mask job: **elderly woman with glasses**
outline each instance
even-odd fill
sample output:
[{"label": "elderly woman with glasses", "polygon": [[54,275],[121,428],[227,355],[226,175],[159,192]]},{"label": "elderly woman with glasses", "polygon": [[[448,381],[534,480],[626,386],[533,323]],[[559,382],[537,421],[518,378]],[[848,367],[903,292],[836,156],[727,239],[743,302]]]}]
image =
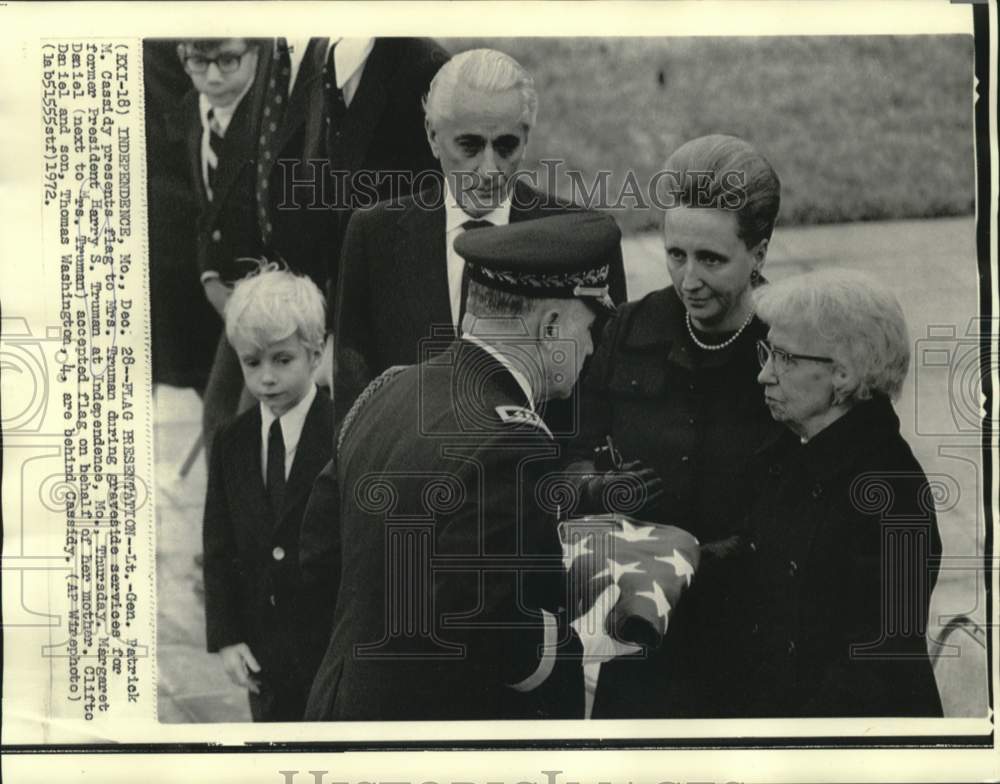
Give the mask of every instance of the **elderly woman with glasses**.
[{"label": "elderly woman with glasses", "polygon": [[758,315],[769,327],[766,339],[758,342],[763,398],[774,419],[788,428],[755,459],[757,496],[749,520],[749,572],[743,595],[748,600],[744,644],[732,647],[734,665],[745,668],[738,713],[750,716],[939,716],[942,710],[927,649],[928,605],[937,570],[933,559],[941,552],[932,491],[925,473],[904,439],[891,401],[899,397],[910,363],[909,339],[901,308],[891,292],[866,276],[839,270],[798,275],[760,289],[754,296]]},{"label": "elderly woman with glasses", "polygon": [[[715,660],[729,645],[727,553],[737,545],[735,535],[751,498],[737,483],[755,449],[779,429],[756,391],[756,342],[767,330],[755,315],[751,292],[763,282],[762,272],[780,204],[780,180],[768,160],[747,141],[731,136],[710,135],[688,141],[671,154],[663,168],[657,193],[662,200],[665,267],[671,284],[622,307],[604,331],[582,381],[579,434],[572,447],[578,460],[568,468],[582,478],[580,512],[614,511],[686,528],[702,542],[701,566],[690,591],[670,614],[667,639],[649,658],[622,657],[601,666],[593,712],[595,718],[646,718],[719,715],[730,703],[727,690],[712,691],[719,682]],[[616,503],[629,498],[620,474],[588,468],[593,449],[610,445],[610,467],[623,467],[636,484],[635,505]]]}]

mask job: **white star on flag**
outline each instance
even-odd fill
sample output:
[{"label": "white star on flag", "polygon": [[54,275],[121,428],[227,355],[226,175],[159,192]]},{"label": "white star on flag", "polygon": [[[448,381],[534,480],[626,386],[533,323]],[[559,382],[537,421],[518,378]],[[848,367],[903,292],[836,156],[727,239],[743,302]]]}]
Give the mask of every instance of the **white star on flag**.
[{"label": "white star on flag", "polygon": [[622,530],[614,532],[613,536],[623,539],[628,542],[647,541],[655,540],[654,534],[656,530],[651,526],[638,526],[632,525],[627,519],[621,519]]},{"label": "white star on flag", "polygon": [[694,569],[678,550],[674,548],[672,556],[656,556],[655,560],[671,564],[677,577],[685,577],[687,586],[691,586],[691,580],[694,573]]},{"label": "white star on flag", "polygon": [[609,566],[599,573],[594,575],[593,579],[597,579],[610,574],[614,583],[618,583],[621,576],[628,573],[645,574],[644,570],[639,567],[641,562],[637,561],[626,564],[621,564],[613,559],[608,558]]},{"label": "white star on flag", "polygon": [[563,561],[567,572],[571,569],[572,565],[577,558],[593,552],[588,546],[588,537],[580,536],[570,546],[564,553]]},{"label": "white star on flag", "polygon": [[653,581],[652,586],[653,591],[641,592],[636,592],[637,596],[647,597],[653,600],[656,606],[658,615],[666,621],[670,610],[671,606],[658,582]]}]

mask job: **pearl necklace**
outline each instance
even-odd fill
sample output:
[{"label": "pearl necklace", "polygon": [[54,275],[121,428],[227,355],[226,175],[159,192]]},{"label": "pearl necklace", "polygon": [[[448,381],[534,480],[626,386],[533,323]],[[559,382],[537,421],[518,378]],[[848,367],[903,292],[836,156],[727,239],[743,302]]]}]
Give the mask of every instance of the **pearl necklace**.
[{"label": "pearl necklace", "polygon": [[694,331],[691,318],[689,312],[685,311],[685,319],[687,328],[692,341],[700,348],[704,350],[713,351],[721,350],[732,344],[741,334],[750,323],[755,315],[752,309],[743,323],[735,333],[729,338],[723,342],[718,344],[707,344],[698,339]]}]

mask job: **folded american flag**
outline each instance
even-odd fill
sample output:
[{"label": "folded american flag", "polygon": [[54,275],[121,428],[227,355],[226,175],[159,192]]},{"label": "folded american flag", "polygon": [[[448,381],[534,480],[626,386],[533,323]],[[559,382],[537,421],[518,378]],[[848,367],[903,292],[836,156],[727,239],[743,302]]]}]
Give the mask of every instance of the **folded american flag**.
[{"label": "folded american flag", "polygon": [[670,614],[693,579],[699,563],[699,544],[694,536],[678,527],[637,521],[623,515],[600,515],[568,520],[560,523],[560,535],[569,582],[568,606],[573,620],[592,612],[596,602],[610,586],[617,585],[617,600],[602,620],[603,608],[597,614],[596,623],[604,622],[604,628],[588,630],[595,634],[607,633],[616,641],[653,649],[659,646],[667,630]]}]

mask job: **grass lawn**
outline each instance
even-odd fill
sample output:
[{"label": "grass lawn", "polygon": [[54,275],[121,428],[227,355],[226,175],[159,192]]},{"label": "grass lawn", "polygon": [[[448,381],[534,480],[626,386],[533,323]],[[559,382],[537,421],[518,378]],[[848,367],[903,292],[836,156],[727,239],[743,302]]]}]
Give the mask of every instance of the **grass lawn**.
[{"label": "grass lawn", "polygon": [[[535,167],[539,159],[560,158],[589,184],[598,170],[611,171],[609,194],[619,195],[629,170],[644,187],[672,150],[690,138],[710,133],[730,133],[749,139],[771,160],[783,183],[780,223],[787,225],[969,214],[974,205],[972,36],[821,37],[629,39],[551,38],[441,39],[452,52],[484,45],[510,53],[534,74],[541,101],[526,167]],[[615,214],[625,231],[633,232],[656,226],[656,214],[625,197],[623,210]],[[555,191],[571,196],[568,177],[556,177]]]}]

